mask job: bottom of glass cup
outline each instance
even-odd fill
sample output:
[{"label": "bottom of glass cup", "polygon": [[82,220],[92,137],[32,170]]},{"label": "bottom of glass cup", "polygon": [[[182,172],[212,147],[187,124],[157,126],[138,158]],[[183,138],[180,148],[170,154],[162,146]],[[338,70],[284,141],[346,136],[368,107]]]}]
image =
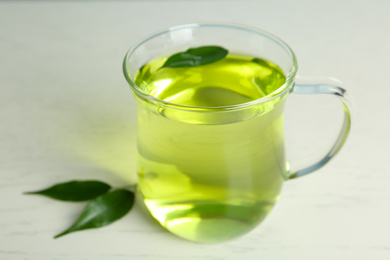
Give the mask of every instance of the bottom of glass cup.
[{"label": "bottom of glass cup", "polygon": [[200,243],[215,243],[228,241],[239,237],[249,232],[261,223],[272,209],[274,204],[269,202],[265,203],[258,203],[251,205],[241,205],[225,204],[217,202],[212,202],[184,203],[173,205],[156,205],[156,203],[151,201],[146,201],[147,206],[155,218],[159,221],[162,226],[172,233],[184,239]]}]

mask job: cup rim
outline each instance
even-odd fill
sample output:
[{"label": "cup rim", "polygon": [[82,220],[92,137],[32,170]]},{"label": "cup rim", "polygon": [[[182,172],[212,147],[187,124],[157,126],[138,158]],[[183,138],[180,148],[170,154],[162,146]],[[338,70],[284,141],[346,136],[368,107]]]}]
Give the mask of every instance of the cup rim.
[{"label": "cup rim", "polygon": [[[214,23],[190,23],[167,28],[159,31],[144,39],[127,51],[123,63],[123,69],[124,75],[132,90],[138,95],[145,99],[157,104],[177,109],[210,112],[230,110],[237,110],[249,107],[266,103],[277,98],[283,94],[289,89],[294,86],[294,81],[298,68],[297,59],[295,54],[291,47],[288,44],[278,37],[268,32],[261,29],[249,26],[230,23]],[[191,106],[178,104],[162,100],[148,94],[140,88],[128,74],[127,71],[127,61],[138,48],[146,42],[161,35],[174,31],[186,28],[199,28],[201,27],[215,27],[230,28],[238,30],[242,30],[262,35],[273,41],[286,50],[287,50],[291,57],[293,65],[286,75],[286,80],[284,84],[274,91],[266,96],[247,102],[233,105],[212,107],[198,106]]]}]

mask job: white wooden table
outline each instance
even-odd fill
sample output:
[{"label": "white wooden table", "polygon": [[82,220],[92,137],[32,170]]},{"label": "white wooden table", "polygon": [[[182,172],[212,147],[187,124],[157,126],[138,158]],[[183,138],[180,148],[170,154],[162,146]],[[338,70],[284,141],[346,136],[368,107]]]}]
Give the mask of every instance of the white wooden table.
[{"label": "white wooden table", "polygon": [[[59,259],[143,259],[147,260],[176,259],[204,260],[237,259],[307,259],[390,260],[390,172],[389,168],[390,98],[389,69],[390,53],[390,2],[377,0],[335,1],[196,1],[132,1],[6,2],[0,2],[0,259]],[[356,108],[351,135],[341,153],[324,168],[309,176],[286,182],[280,201],[265,222],[249,234],[231,242],[207,245],[188,242],[175,237],[158,226],[145,211],[139,200],[131,212],[118,222],[101,229],[75,233],[56,240],[52,237],[70,225],[78,215],[85,203],[64,203],[36,196],[27,196],[22,193],[72,179],[100,179],[118,187],[136,181],[134,166],[136,118],[133,96],[122,74],[121,65],[123,57],[128,48],[144,37],[163,28],[196,21],[218,21],[238,23],[258,27],[276,34],[290,44],[298,56],[301,76],[332,76],[340,79],[351,94]],[[336,131],[340,117],[333,123],[333,116],[341,109],[332,99],[297,97],[292,95],[287,105],[286,120],[287,144],[291,158],[303,161],[314,152],[326,149]]]}]

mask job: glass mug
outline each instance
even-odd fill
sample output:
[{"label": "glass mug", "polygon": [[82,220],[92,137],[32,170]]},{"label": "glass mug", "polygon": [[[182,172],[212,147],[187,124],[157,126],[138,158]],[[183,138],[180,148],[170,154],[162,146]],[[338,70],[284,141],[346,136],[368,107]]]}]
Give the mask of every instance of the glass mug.
[{"label": "glass mug", "polygon": [[[135,96],[138,116],[137,162],[138,184],[148,210],[163,227],[180,237],[193,241],[207,243],[226,241],[241,236],[256,227],[268,214],[278,199],[284,181],[302,176],[316,170],[325,164],[340,150],[348,135],[351,121],[349,103],[345,96],[345,90],[339,87],[325,84],[307,85],[299,85],[294,82],[297,70],[297,60],[291,48],[280,39],[264,31],[243,26],[224,24],[190,24],[171,28],[158,33],[146,39],[128,51],[123,64],[124,74]],[[291,172],[285,157],[283,120],[284,104],[289,93],[306,94],[332,94],[342,102],[344,113],[343,125],[337,139],[329,152],[319,161],[303,169]],[[202,84],[206,77],[198,75],[193,82],[187,83],[193,75],[187,75],[186,68],[164,68],[159,71],[166,76],[163,80],[149,81],[137,78],[147,63],[157,59],[157,63],[151,63],[145,77],[150,80],[166,58],[176,53],[201,46],[219,46],[241,57],[255,57],[262,62],[273,62],[275,70],[283,71],[285,79],[279,87],[259,98],[245,99],[245,95],[237,93],[243,89],[241,76],[248,67],[234,67],[234,76],[222,74],[210,64],[200,65],[195,69],[204,69],[210,76],[213,85]],[[168,86],[179,77],[183,80],[176,85],[178,92]],[[219,82],[229,82],[229,90],[219,86]],[[164,98],[160,94],[165,91],[175,93]],[[181,98],[188,103],[175,102]],[[254,61],[247,58],[245,62]],[[200,87],[193,86],[196,82]]]}]

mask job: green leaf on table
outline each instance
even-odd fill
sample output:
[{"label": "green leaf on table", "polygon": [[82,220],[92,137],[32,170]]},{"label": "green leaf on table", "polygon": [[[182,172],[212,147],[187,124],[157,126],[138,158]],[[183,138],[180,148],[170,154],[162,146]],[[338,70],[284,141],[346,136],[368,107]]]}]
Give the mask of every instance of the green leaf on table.
[{"label": "green leaf on table", "polygon": [[134,194],[127,190],[122,189],[118,189],[104,194],[96,198],[88,203],[84,209],[80,216],[73,225],[68,228],[68,229],[57,235],[53,238],[57,238],[70,233],[77,231],[102,227],[110,224],[115,221],[119,219],[128,213],[132,207],[134,203]]},{"label": "green leaf on table", "polygon": [[177,67],[190,67],[203,65],[212,63],[222,59],[228,54],[228,50],[218,46],[201,46],[203,47],[191,48],[186,51],[178,53],[173,55],[169,57],[162,67],[163,68],[168,67],[172,68]]},{"label": "green leaf on table", "polygon": [[92,199],[96,197],[105,193],[111,189],[111,186],[105,183],[98,181],[71,181],[69,182],[61,183],[50,187],[46,189],[38,191],[32,192],[27,192],[24,194],[32,194],[43,195],[55,199],[65,201],[84,201]]}]

